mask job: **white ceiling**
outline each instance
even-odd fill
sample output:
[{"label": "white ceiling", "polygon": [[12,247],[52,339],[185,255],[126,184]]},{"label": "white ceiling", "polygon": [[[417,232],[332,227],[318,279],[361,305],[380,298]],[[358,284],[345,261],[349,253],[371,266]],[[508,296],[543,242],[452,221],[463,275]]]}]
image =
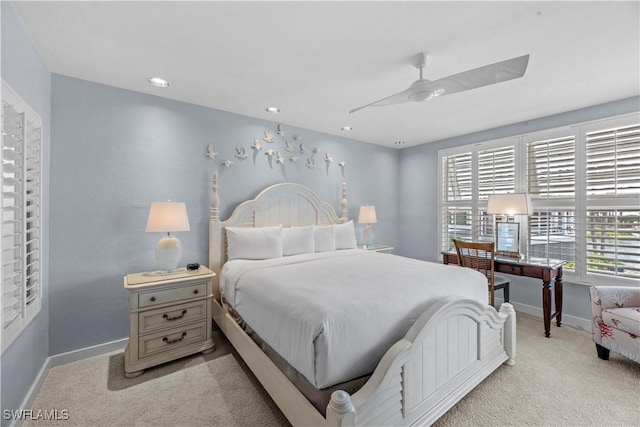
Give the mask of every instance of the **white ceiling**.
[{"label": "white ceiling", "polygon": [[[640,14],[638,1],[616,2],[438,2],[434,1],[392,2],[163,2],[157,1],[135,2],[23,2],[13,3],[51,72],[300,127],[393,147],[396,140],[406,141],[406,147],[629,97],[640,94]],[[411,64],[415,55],[427,50],[434,58],[424,76],[432,80],[525,54],[531,54],[527,71],[523,78],[417,103],[368,108],[350,115],[347,111],[406,89],[419,75]],[[170,80],[168,89],[153,88],[145,80],[156,75]],[[264,110],[268,106],[278,106],[282,112],[275,117]],[[355,129],[348,134],[339,129],[347,124]]]}]

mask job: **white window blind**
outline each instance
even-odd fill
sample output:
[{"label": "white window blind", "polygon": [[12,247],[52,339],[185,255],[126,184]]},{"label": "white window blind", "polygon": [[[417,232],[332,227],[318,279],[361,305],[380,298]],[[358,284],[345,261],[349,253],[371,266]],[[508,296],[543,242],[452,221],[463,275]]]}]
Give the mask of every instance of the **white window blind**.
[{"label": "white window blind", "polygon": [[541,209],[537,209],[529,218],[529,240],[528,257],[535,258],[562,260],[567,261],[565,267],[571,270],[575,269],[576,224],[575,221],[575,212],[572,208],[565,210],[549,209],[545,210]]},{"label": "white window blind", "polygon": [[527,183],[528,191],[532,199],[540,199],[567,198],[574,199],[575,195],[575,138],[572,134],[563,137],[527,142]]},{"label": "white window blind", "polygon": [[449,207],[444,210],[442,219],[443,229],[442,243],[444,250],[453,250],[454,248],[453,239],[466,240],[472,240],[472,210],[470,206],[462,207]]},{"label": "white window blind", "polygon": [[640,123],[635,125],[599,129],[586,133],[586,187],[587,205],[586,228],[587,262],[586,270],[588,275],[602,275],[622,277],[640,278]]},{"label": "white window blind", "polygon": [[617,209],[598,210],[588,209],[587,214],[587,274],[600,274],[623,277],[640,278],[640,235],[638,231],[640,226],[640,214],[639,210]]},{"label": "white window blind", "polygon": [[627,196],[640,194],[640,125],[630,126],[586,133],[587,159],[586,166],[587,188],[587,196],[591,199],[600,196]]},{"label": "white window blind", "polygon": [[489,195],[496,193],[502,194],[514,192],[516,180],[515,175],[515,148],[512,140],[510,144],[493,147],[478,146],[468,151],[453,153],[442,157],[441,165],[442,179],[442,192],[444,196],[441,205],[441,243],[444,250],[454,250],[452,239],[489,241],[493,241],[495,234],[493,216],[485,214],[486,202]]},{"label": "white window blind", "polygon": [[565,268],[573,270],[575,266],[576,223],[575,218],[576,166],[576,147],[575,137],[572,130],[560,136],[538,138],[534,135],[527,138],[526,156],[527,172],[527,190],[535,206],[535,211],[528,219],[529,237],[528,256],[534,258],[553,259],[567,261]]},{"label": "white window blind", "polygon": [[447,201],[468,201],[472,199],[472,154],[469,152],[448,156],[443,159],[443,173],[444,171],[443,181],[446,186],[445,192]]},{"label": "white window blind", "polygon": [[472,153],[466,152],[442,158],[441,169],[442,175],[441,180],[444,199],[443,208],[441,212],[441,243],[443,247],[449,249],[453,248],[453,239],[468,239],[472,232],[472,209],[469,203],[472,197]]},{"label": "white window blind", "polygon": [[1,229],[2,237],[0,248],[2,255],[2,267],[0,271],[2,290],[0,302],[2,321],[2,351],[6,349],[40,310],[41,301],[40,254],[41,204],[41,119],[31,108],[3,82],[2,87],[2,147],[0,161],[2,182],[1,219]]},{"label": "white window blind", "polygon": [[513,145],[508,146],[478,151],[478,191],[479,199],[487,200],[489,195],[494,194],[506,194],[515,192],[515,150]]}]

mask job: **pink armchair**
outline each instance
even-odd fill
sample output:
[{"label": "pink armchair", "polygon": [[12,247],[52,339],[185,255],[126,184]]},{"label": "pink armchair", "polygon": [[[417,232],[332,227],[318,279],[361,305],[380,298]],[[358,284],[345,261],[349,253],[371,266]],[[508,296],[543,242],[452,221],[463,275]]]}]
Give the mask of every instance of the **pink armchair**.
[{"label": "pink armchair", "polygon": [[594,286],[590,288],[592,316],[592,325],[593,339],[596,345],[598,357],[607,361],[611,350],[639,363],[640,363],[640,287],[600,286]]}]

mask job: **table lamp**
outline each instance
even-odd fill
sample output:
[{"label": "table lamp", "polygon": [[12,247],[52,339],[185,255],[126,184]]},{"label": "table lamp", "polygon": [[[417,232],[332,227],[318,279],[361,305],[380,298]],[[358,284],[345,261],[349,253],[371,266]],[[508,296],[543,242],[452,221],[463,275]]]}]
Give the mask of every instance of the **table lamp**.
[{"label": "table lamp", "polygon": [[[513,228],[506,225],[507,229],[511,229],[516,233],[515,237],[517,240],[515,251],[509,250],[505,253],[500,255],[507,256],[522,257],[520,252],[519,226],[513,219],[513,215],[531,215],[533,212],[532,202],[528,193],[511,193],[509,194],[493,194],[488,197],[486,213],[489,214],[506,216],[506,223],[513,224]],[[496,218],[495,222],[496,230],[496,246],[498,254],[501,252],[500,225],[504,221],[500,221]],[[512,229],[517,226],[517,231]]]},{"label": "table lamp", "polygon": [[370,248],[373,246],[374,234],[371,225],[372,224],[377,222],[375,206],[365,205],[360,207],[358,222],[360,224],[366,224],[366,225],[363,231],[363,243],[365,247]]},{"label": "table lamp", "polygon": [[146,232],[158,232],[167,233],[158,242],[155,253],[160,269],[169,272],[176,269],[180,261],[182,254],[182,248],[180,240],[176,237],[170,234],[171,232],[184,231],[189,231],[190,227],[185,203],[170,202],[155,202],[151,204],[146,227]]}]

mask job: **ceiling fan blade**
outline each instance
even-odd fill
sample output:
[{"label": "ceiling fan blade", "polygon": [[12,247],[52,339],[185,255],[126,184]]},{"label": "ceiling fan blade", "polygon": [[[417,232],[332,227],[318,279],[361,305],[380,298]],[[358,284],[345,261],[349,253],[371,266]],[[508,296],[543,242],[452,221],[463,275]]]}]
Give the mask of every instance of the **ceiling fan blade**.
[{"label": "ceiling fan blade", "polygon": [[527,69],[529,58],[529,54],[498,62],[432,81],[422,78],[416,81],[406,90],[363,106],[350,110],[350,114],[371,106],[382,106],[410,102],[419,102],[428,100],[434,97],[447,95],[494,84],[522,77]]},{"label": "ceiling fan blade", "polygon": [[377,106],[390,105],[407,102],[409,101],[408,95],[409,89],[406,90],[387,97],[360,107],[349,110],[349,114],[356,112],[367,107],[373,106]]},{"label": "ceiling fan blade", "polygon": [[525,74],[529,59],[529,54],[523,56],[514,58],[470,70],[443,78],[435,81],[429,82],[428,88],[434,92],[436,96],[441,96],[503,82],[513,79],[520,78]]}]

